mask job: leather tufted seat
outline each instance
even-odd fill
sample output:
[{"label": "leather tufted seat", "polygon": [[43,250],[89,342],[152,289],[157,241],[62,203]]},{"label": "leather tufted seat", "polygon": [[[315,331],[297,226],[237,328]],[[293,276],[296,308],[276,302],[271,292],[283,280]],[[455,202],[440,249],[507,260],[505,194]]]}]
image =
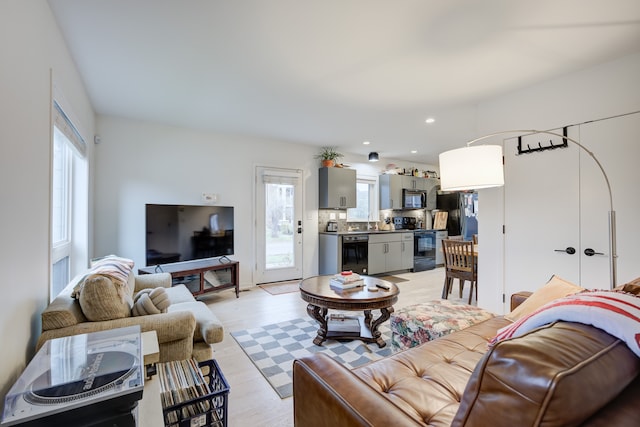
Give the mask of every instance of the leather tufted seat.
[{"label": "leather tufted seat", "polygon": [[568,322],[557,322],[514,339],[501,342],[488,351],[487,342],[495,336],[497,330],[512,323],[503,317],[498,316],[440,338],[351,370],[322,353],[296,360],[293,369],[294,423],[299,427],[335,426],[420,426],[511,427],[515,425],[540,426],[640,426],[640,408],[637,404],[637,394],[640,390],[640,359],[619,340],[592,326]]},{"label": "leather tufted seat", "polygon": [[479,327],[468,328],[455,334],[454,340],[447,336],[432,342],[432,345],[420,347],[420,351],[401,352],[392,357],[383,359],[374,365],[370,364],[354,369],[353,373],[374,389],[384,393],[387,398],[411,416],[427,424],[437,425],[441,422],[448,426],[456,412],[470,375],[486,352],[488,339],[494,337],[496,329],[511,323],[499,316],[483,323]]}]

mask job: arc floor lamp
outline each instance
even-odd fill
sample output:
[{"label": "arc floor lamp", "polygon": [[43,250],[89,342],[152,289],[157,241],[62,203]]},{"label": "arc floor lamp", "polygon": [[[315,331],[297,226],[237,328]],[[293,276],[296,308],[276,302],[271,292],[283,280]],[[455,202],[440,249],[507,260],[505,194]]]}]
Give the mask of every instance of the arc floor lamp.
[{"label": "arc floor lamp", "polygon": [[471,146],[475,143],[490,138],[501,135],[519,133],[520,135],[545,134],[556,136],[573,143],[586,152],[595,162],[602,173],[608,189],[610,210],[608,215],[609,231],[610,287],[616,287],[617,279],[616,220],[611,187],[608,177],[602,165],[595,155],[578,141],[565,135],[550,131],[530,130],[508,130],[488,134],[468,142],[466,147],[443,152],[439,156],[441,187],[442,191],[452,191],[478,189],[502,186],[504,185],[504,176],[502,147],[498,145],[485,145]]}]

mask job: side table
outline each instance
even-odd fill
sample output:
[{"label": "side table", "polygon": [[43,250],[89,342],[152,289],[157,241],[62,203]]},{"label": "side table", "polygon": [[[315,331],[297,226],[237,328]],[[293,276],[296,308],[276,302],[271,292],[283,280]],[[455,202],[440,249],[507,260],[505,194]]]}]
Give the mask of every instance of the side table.
[{"label": "side table", "polygon": [[[239,296],[239,261],[223,261],[217,258],[187,261],[150,266],[138,269],[138,274],[150,274],[163,272],[170,273],[173,279],[180,278],[191,275],[199,275],[199,282],[194,286],[186,285],[194,296],[201,295],[210,292],[214,292],[229,289],[235,289],[237,299]],[[205,274],[210,271],[220,271],[222,270],[229,270],[229,281],[215,284],[216,285],[207,284],[205,280]]]},{"label": "side table", "polygon": [[[164,422],[160,396],[160,384],[156,374],[150,377],[146,375],[142,398],[138,403],[138,426],[143,427],[155,427],[164,426]],[[141,334],[142,340],[143,357],[145,368],[145,374],[147,371],[147,367],[155,365],[159,360],[159,350],[156,331],[148,331]]]}]

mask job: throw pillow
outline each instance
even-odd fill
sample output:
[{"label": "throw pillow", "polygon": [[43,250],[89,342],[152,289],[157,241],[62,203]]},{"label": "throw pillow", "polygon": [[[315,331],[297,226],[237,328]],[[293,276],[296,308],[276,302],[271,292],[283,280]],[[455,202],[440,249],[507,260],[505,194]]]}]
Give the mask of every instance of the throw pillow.
[{"label": "throw pillow", "polygon": [[125,299],[127,294],[131,295],[133,290],[129,289],[128,281],[135,263],[131,260],[113,255],[109,255],[104,257],[91,260],[91,266],[82,280],[74,288],[71,294],[72,298],[79,299],[81,287],[85,279],[96,274],[104,276],[108,278],[113,282],[122,298]]},{"label": "throw pillow", "polygon": [[164,288],[155,288],[151,289],[144,289],[137,293],[134,299],[133,307],[131,312],[133,316],[139,316],[162,313],[166,311],[170,304],[170,300],[167,293]]},{"label": "throw pillow", "polygon": [[102,321],[130,317],[132,301],[127,294],[122,292],[122,285],[114,283],[112,279],[108,276],[96,274],[87,276],[80,286],[79,293],[79,303],[83,313],[88,320],[93,321]]},{"label": "throw pillow", "polygon": [[640,278],[637,278],[623,285],[621,285],[615,288],[615,290],[619,290],[640,296]]},{"label": "throw pillow", "polygon": [[545,304],[556,299],[580,292],[586,290],[555,275],[547,282],[547,283],[535,292],[521,304],[504,317],[514,322],[521,318],[530,314]]}]

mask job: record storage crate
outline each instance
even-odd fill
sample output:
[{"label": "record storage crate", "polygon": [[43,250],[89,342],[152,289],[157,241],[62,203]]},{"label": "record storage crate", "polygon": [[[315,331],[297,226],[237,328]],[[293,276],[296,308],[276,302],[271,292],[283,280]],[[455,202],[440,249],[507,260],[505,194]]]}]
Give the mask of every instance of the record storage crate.
[{"label": "record storage crate", "polygon": [[[215,360],[209,360],[198,363],[198,365],[212,393],[189,400],[171,406],[163,407],[163,416],[166,427],[198,427],[202,426],[219,427],[227,427],[228,400],[228,396],[230,388],[218,364]],[[195,411],[198,413],[193,414],[193,408],[202,407],[208,408],[204,411]]]}]

